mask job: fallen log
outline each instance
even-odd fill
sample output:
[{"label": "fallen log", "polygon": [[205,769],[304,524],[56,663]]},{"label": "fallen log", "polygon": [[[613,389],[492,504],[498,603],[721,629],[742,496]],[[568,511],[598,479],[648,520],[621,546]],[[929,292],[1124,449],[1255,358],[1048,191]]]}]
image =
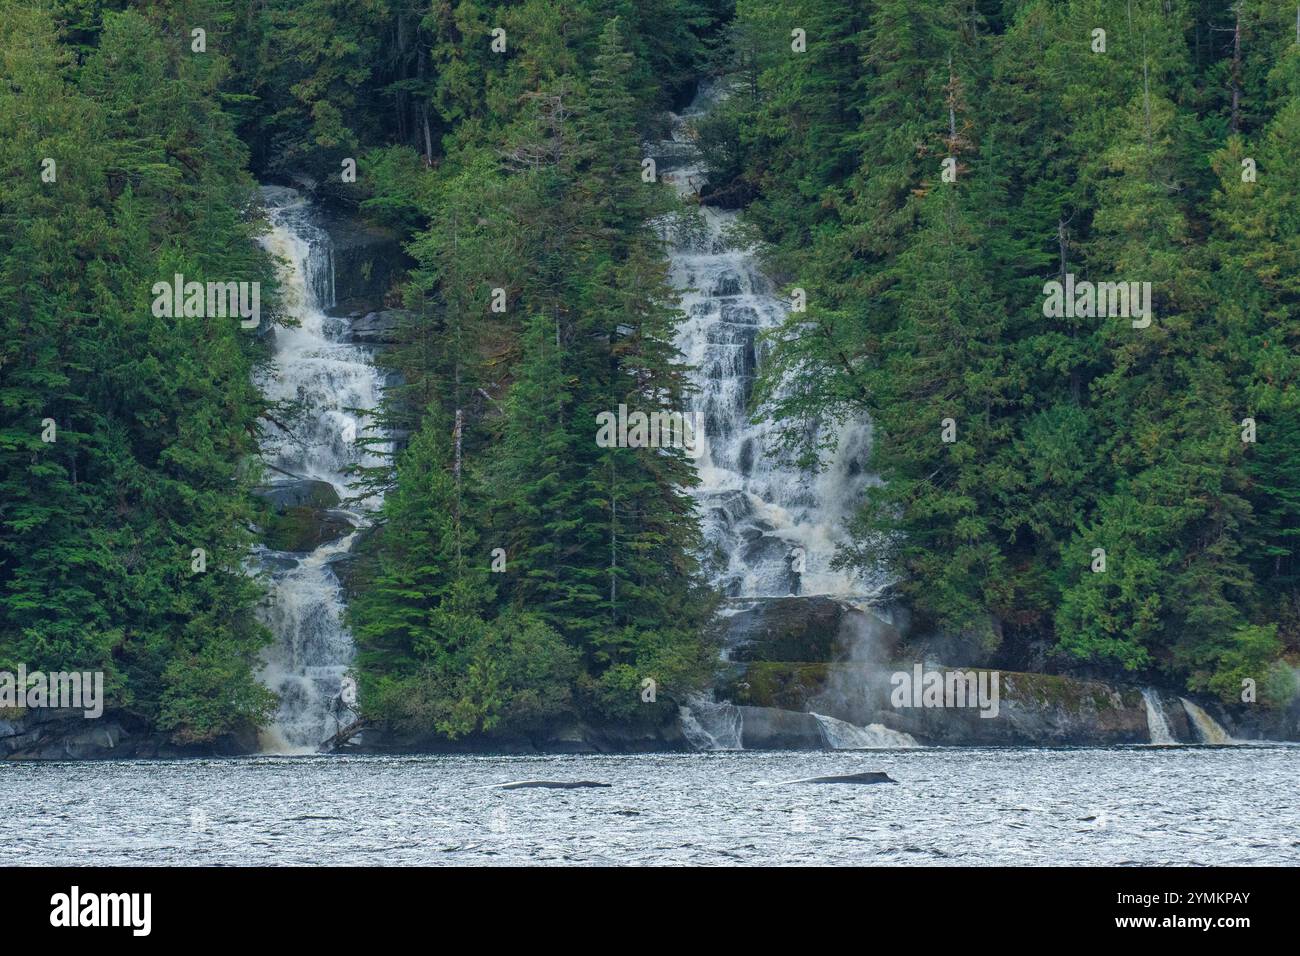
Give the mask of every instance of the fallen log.
[{"label": "fallen log", "polygon": [[370,725],[369,721],[361,719],[354,722],[347,727],[342,729],[322,743],[318,749],[318,753],[329,753]]}]

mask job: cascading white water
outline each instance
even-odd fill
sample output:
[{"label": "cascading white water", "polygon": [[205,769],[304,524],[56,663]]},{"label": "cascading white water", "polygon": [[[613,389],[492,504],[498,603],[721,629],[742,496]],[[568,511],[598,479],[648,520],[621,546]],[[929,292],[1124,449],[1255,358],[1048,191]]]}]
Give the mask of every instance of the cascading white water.
[{"label": "cascading white water", "polygon": [[1171,744],[1176,742],[1170,730],[1158,693],[1152,688],[1143,688],[1142,693],[1146,708],[1150,744]]},{"label": "cascading white water", "polygon": [[679,707],[680,723],[684,735],[690,744],[698,750],[743,750],[743,715],[739,708],[728,702],[715,702],[709,697],[691,695],[687,704]]},{"label": "cascading white water", "polygon": [[855,750],[918,747],[918,743],[910,734],[890,729],[879,723],[860,726],[829,716],[814,713],[811,714],[818,721],[826,746],[834,750]]},{"label": "cascading white water", "polygon": [[[738,213],[698,204],[697,215],[684,217],[667,231],[672,283],[681,293],[681,310],[687,315],[676,337],[695,388],[688,410],[699,413],[704,423],[703,453],[696,463],[700,482],[693,492],[702,522],[705,568],[715,587],[735,602],[722,613],[735,612],[768,598],[825,594],[859,606],[869,602],[886,582],[883,572],[857,574],[832,568],[832,560],[845,537],[847,523],[869,483],[878,480],[866,470],[872,436],[866,420],[814,424],[814,441],[833,437],[832,450],[823,454],[820,468],[802,469],[782,459],[780,426],[770,419],[751,421],[750,405],[755,381],[768,353],[761,334],[784,324],[789,308],[760,268],[757,250],[737,238]],[[721,95],[717,86],[705,83],[692,105],[673,121],[672,139],[654,148],[662,177],[691,202],[707,181],[706,171],[694,146],[692,125]],[[694,699],[681,708],[681,726],[689,741],[699,749],[739,749],[742,744],[742,713],[730,705]],[[826,746],[832,749],[916,746],[915,739],[877,724],[864,728],[818,715]],[[777,395],[788,394],[788,385],[781,384]]]},{"label": "cascading white water", "polygon": [[1197,733],[1200,742],[1204,744],[1232,744],[1237,742],[1223,727],[1200,706],[1184,698],[1180,698],[1182,705]]},{"label": "cascading white water", "polygon": [[[858,421],[838,426],[836,446],[820,471],[804,471],[778,460],[778,425],[770,420],[751,423],[748,408],[755,377],[765,358],[759,334],[784,322],[788,307],[759,268],[754,250],[739,244],[730,236],[738,214],[701,205],[701,223],[676,228],[668,235],[673,283],[682,293],[681,307],[688,317],[678,332],[677,345],[693,369],[690,377],[699,390],[693,397],[691,410],[701,412],[705,423],[704,452],[697,464],[701,482],[694,492],[702,519],[709,567],[716,586],[731,598],[819,594],[856,598],[870,597],[883,582],[832,569],[831,560],[844,535],[845,523],[872,478],[865,470],[871,435],[869,423]],[[691,143],[691,120],[703,114],[718,94],[706,85],[690,108],[674,119],[673,140],[658,147],[663,176],[683,197],[693,197],[707,177]]]},{"label": "cascading white water", "polygon": [[[324,314],[334,303],[333,259],[328,235],[317,223],[313,207],[296,190],[268,185],[261,190],[271,228],[261,242],[277,259],[287,312],[300,323],[297,327],[280,327],[275,332],[274,366],[256,382],[270,400],[293,403],[278,413],[262,444],[263,459],[280,475],[329,482],[346,505],[338,512],[360,529],[379,502],[375,497],[348,506],[346,499],[355,492],[355,479],[346,472],[351,466],[379,464],[379,456],[356,445],[369,411],[378,406],[383,380],[364,349],[339,341],[346,324]],[[347,553],[358,533],[354,531],[306,554],[263,551],[260,563],[272,573],[270,600],[263,617],[277,639],[264,655],[260,680],[281,697],[274,724],[263,733],[263,749],[280,752],[315,752],[320,744],[356,718],[341,702],[341,682],[354,654],[351,637],[343,624],[344,597],[330,563]]]}]

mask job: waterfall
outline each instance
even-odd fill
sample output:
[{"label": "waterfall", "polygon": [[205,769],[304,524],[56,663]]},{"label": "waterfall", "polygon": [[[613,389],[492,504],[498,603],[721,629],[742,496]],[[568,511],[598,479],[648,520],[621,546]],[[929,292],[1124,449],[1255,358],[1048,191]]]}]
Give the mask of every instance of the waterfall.
[{"label": "waterfall", "polygon": [[812,713],[819,723],[826,746],[833,750],[851,750],[918,747],[918,743],[912,736],[906,733],[892,730],[879,723],[871,724],[861,727],[833,717]]},{"label": "waterfall", "polygon": [[[867,421],[848,421],[836,429],[834,451],[823,456],[822,469],[802,470],[779,460],[777,423],[768,420],[752,423],[747,412],[754,381],[765,357],[759,334],[784,322],[788,308],[759,268],[755,251],[733,238],[738,213],[700,205],[698,219],[692,218],[668,232],[672,280],[687,318],[678,331],[677,346],[693,370],[689,375],[696,389],[689,410],[701,412],[705,434],[704,451],[697,463],[700,483],[694,491],[706,542],[706,565],[715,584],[728,597],[763,597],[810,594],[861,597],[877,592],[884,579],[865,580],[830,566],[847,520],[862,499],[864,486],[876,479],[865,470],[872,432]],[[674,120],[673,139],[655,147],[663,177],[685,198],[694,195],[707,177],[691,142],[690,120],[703,114],[718,95],[716,86],[705,85],[690,108]]]},{"label": "waterfall", "polygon": [[1237,742],[1231,735],[1200,706],[1184,698],[1180,698],[1183,707],[1195,729],[1200,742],[1204,744],[1232,744]]},{"label": "waterfall", "polygon": [[690,744],[698,750],[743,750],[743,717],[739,708],[728,702],[719,703],[700,695],[693,695],[688,698],[687,704],[679,706],[680,724],[684,735]]},{"label": "waterfall", "polygon": [[1150,744],[1172,744],[1176,742],[1170,730],[1158,692],[1151,688],[1143,688],[1142,694],[1146,707]]},{"label": "waterfall", "polygon": [[[750,407],[754,385],[769,352],[762,335],[784,324],[790,308],[761,269],[756,249],[739,237],[738,212],[694,204],[692,213],[670,221],[666,229],[671,279],[686,317],[677,332],[676,345],[690,369],[688,409],[704,422],[703,450],[696,463],[699,484],[691,491],[700,515],[704,541],[703,564],[711,583],[730,599],[828,595],[854,603],[870,599],[887,583],[882,572],[857,573],[832,568],[832,560],[846,537],[845,528],[869,484],[879,480],[867,471],[872,429],[866,419],[809,423],[809,436],[822,451],[819,467],[800,468],[782,458],[780,426],[769,418],[751,422]],[[691,106],[673,119],[671,139],[651,147],[663,178],[690,204],[708,179],[694,143],[692,125],[723,94],[717,84],[705,83]],[[680,708],[682,730],[698,749],[741,749],[742,713],[732,705],[697,699]],[[863,728],[818,716],[827,746],[836,749],[916,745],[914,739],[878,725]],[[783,398],[792,386],[781,383],[776,393]]]},{"label": "waterfall", "polygon": [[347,324],[324,314],[334,303],[334,272],[330,238],[317,222],[315,210],[296,190],[268,185],[261,190],[271,229],[260,241],[277,259],[285,309],[300,325],[275,329],[274,368],[259,375],[257,383],[269,400],[291,402],[262,440],[262,457],[277,473],[329,482],[344,503],[339,513],[355,530],[306,554],[261,551],[260,564],[271,573],[270,597],[262,617],[276,637],[264,654],[260,680],[281,698],[273,725],[262,734],[262,749],[281,752],[310,752],[357,717],[341,701],[341,683],[353,656],[353,642],[343,623],[344,599],[331,563],[347,553],[379,500],[348,503],[356,480],[346,472],[354,465],[378,465],[380,458],[356,446],[369,410],[378,407],[382,378],[363,349],[340,341]]}]

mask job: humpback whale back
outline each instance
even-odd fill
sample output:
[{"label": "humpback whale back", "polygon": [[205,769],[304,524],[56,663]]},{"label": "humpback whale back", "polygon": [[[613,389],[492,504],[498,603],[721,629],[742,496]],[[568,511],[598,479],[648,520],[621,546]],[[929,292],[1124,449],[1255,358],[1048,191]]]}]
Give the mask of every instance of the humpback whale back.
[{"label": "humpback whale back", "polygon": [[898,783],[881,770],[854,774],[822,776],[786,781],[782,784],[857,784]]}]

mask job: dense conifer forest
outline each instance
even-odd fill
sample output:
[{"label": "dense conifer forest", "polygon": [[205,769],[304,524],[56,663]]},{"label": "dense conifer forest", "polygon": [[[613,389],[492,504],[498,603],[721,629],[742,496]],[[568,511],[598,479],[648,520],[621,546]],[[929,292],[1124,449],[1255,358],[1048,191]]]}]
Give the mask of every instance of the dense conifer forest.
[{"label": "dense conifer forest", "polygon": [[[1291,701],[1300,640],[1300,9],[1287,0],[711,0],[0,0],[0,669],[103,670],[110,706],[183,742],[202,743],[267,720],[275,701],[256,673],[271,634],[256,612],[266,588],[246,560],[264,532],[252,490],[267,477],[258,442],[279,411],[253,383],[270,358],[264,339],[231,320],[155,315],[157,280],[259,281],[270,321],[285,319],[256,185],[312,181],[319,202],[398,233],[408,258],[387,302],[407,317],[379,358],[391,382],[365,443],[396,437],[393,454],[361,476],[385,501],[361,546],[349,613],[361,709],[368,719],[457,738],[579,715],[598,722],[655,721],[711,682],[718,654],[711,627],[719,600],[703,570],[693,461],[680,450],[597,445],[595,417],[623,405],[649,412],[678,410],[690,385],[673,337],[683,318],[667,274],[662,224],[693,214],[667,187],[643,177],[645,148],[706,81],[728,92],[692,132],[711,170],[698,202],[737,210],[780,288],[807,301],[769,338],[751,413],[782,423],[790,457],[815,462],[812,422],[870,416],[873,474],[839,558],[846,569],[884,567],[915,631],[962,635],[1011,668],[1141,680],[1236,702],[1250,680],[1266,707]],[[509,574],[491,573],[493,550],[508,554]],[[644,675],[655,674],[659,697],[646,706]]]}]

